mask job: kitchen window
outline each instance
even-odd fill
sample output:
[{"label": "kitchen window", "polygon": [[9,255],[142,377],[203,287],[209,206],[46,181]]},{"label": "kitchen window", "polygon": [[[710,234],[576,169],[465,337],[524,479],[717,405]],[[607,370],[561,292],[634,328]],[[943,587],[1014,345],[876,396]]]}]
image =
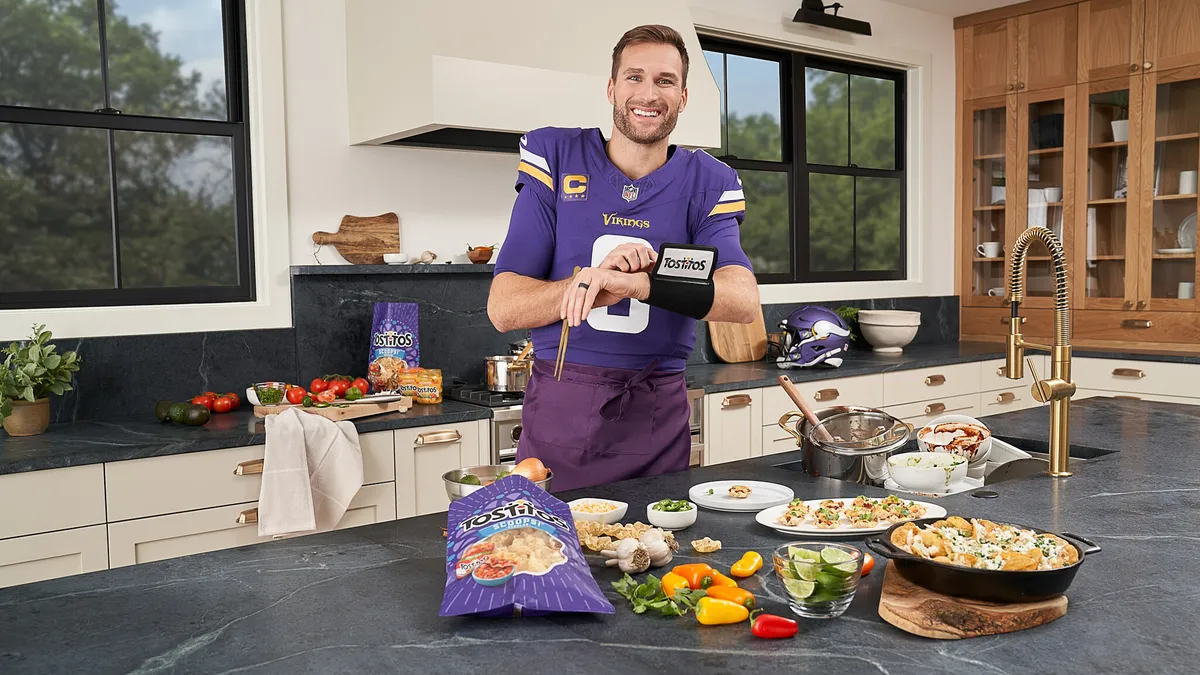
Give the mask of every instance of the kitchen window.
[{"label": "kitchen window", "polygon": [[232,302],[254,301],[247,118],[245,10],[243,1],[183,2],[176,0],[8,0],[0,17],[0,309]]},{"label": "kitchen window", "polygon": [[905,72],[704,38],[704,57],[719,86],[722,103],[722,145],[712,153],[738,171],[747,200],[747,212],[740,239],[761,283],[789,283],[897,280],[906,279],[906,195],[904,117]]}]

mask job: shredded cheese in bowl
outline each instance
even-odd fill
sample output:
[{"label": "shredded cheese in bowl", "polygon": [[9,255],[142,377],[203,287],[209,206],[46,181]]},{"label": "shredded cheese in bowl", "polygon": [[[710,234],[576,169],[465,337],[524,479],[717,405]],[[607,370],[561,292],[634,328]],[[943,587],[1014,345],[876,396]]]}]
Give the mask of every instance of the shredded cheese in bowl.
[{"label": "shredded cheese in bowl", "polygon": [[615,510],[619,507],[611,502],[607,502],[595,501],[572,505],[571,510],[576,512],[594,514],[601,514],[610,512]]}]

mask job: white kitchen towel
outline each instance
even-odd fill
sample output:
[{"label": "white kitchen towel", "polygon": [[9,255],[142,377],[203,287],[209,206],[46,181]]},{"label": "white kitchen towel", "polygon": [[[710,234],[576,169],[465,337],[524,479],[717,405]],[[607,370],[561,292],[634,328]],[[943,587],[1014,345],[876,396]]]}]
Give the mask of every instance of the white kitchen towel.
[{"label": "white kitchen towel", "polygon": [[332,529],[340,520],[363,483],[363,463],[358,435],[352,421],[337,422],[293,408],[265,418],[266,446],[258,510],[258,532],[260,536],[278,537]]}]

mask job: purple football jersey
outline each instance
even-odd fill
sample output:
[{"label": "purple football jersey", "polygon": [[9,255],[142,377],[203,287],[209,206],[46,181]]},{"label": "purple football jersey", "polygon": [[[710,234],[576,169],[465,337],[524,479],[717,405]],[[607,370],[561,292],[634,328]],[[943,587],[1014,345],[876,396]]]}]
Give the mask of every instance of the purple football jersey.
[{"label": "purple football jersey", "polygon": [[[516,186],[518,193],[505,242],[496,261],[495,273],[512,272],[528,277],[552,281],[572,277],[574,267],[598,266],[613,248],[623,243],[639,243],[657,250],[664,241],[712,246],[718,250],[717,268],[735,264],[752,269],[740,245],[739,226],[745,214],[745,200],[736,170],[705,153],[672,146],[666,164],[638,181],[628,179],[607,157],[604,139],[599,129],[541,128],[522,136]],[[608,308],[592,309],[585,324],[571,330],[565,361],[589,365],[640,370],[657,358],[659,370],[682,371],[694,345],[695,319],[627,298]],[[531,331],[537,358],[553,359],[557,353],[561,322]]]}]

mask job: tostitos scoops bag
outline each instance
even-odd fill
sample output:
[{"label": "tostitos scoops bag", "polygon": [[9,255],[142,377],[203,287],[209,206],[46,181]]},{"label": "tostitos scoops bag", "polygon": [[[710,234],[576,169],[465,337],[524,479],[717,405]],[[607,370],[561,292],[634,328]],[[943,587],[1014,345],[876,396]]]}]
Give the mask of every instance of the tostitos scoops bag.
[{"label": "tostitos scoops bag", "polygon": [[614,607],[605,597],[592,575],[581,550],[569,507],[521,475],[512,475],[479,489],[449,505],[446,566],[447,578],[440,615],[529,616],[557,612],[615,613]]}]

